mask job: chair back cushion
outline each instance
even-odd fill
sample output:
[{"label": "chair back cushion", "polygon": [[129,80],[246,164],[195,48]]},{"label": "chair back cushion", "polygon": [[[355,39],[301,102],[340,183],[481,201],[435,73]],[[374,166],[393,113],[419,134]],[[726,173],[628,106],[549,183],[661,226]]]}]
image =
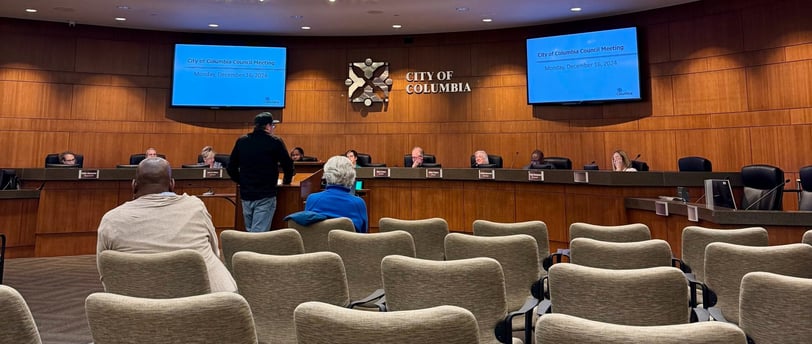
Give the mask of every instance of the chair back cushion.
[{"label": "chair back cushion", "polygon": [[331,230],[336,229],[355,232],[355,228],[353,222],[348,218],[343,217],[339,218],[328,219],[314,223],[310,225],[301,225],[292,220],[287,220],[287,226],[298,231],[302,239],[305,251],[309,253],[312,252],[329,251],[328,240],[328,234]]},{"label": "chair back cushion", "polygon": [[295,229],[289,228],[273,230],[267,232],[251,233],[243,231],[231,230],[225,230],[221,234],[222,247],[225,265],[232,272],[232,257],[234,253],[241,251],[247,251],[265,254],[286,255],[301,254],[305,252],[301,236]]},{"label": "chair back cushion", "polygon": [[108,250],[103,251],[97,256],[100,275],[106,292],[136,297],[153,298],[174,298],[211,293],[211,289],[206,265],[203,257],[196,251],[189,249],[183,249],[174,251],[157,253],[131,253]]},{"label": "chair back cushion", "polygon": [[705,249],[708,244],[712,242],[724,242],[741,245],[754,246],[768,246],[768,234],[766,229],[762,227],[751,227],[735,229],[719,229],[694,226],[688,226],[683,229],[682,236],[682,251],[681,258],[684,263],[691,267],[691,271],[698,281],[704,281],[704,271]]},{"label": "chair back cushion", "polygon": [[739,324],[746,334],[756,343],[808,343],[812,338],[812,296],[812,278],[802,278],[786,276],[767,272],[750,272],[744,276],[741,283],[740,316]]},{"label": "chair back cushion", "polygon": [[647,225],[640,223],[612,226],[597,225],[579,222],[575,222],[570,225],[569,232],[570,240],[581,237],[585,237],[603,241],[618,242],[642,241],[651,239],[651,234]]},{"label": "chair back cushion", "polygon": [[671,266],[672,256],[670,245],[664,240],[656,239],[632,242],[609,242],[596,240],[588,238],[575,238],[570,243],[570,263],[605,269],[636,269],[660,266]]},{"label": "chair back cushion", "polygon": [[572,163],[571,159],[564,157],[545,157],[543,160],[544,163],[551,164],[554,169],[561,169],[572,170]]},{"label": "chair back cushion", "polygon": [[687,157],[683,157],[678,159],[678,167],[679,171],[683,172],[688,171],[703,171],[708,172],[712,171],[712,165],[711,161],[705,158],[696,156],[691,156]]},{"label": "chair back cushion", "polygon": [[94,343],[141,343],[162,344],[185,343],[218,343],[251,344],[257,343],[257,337],[251,309],[245,299],[238,294],[229,292],[219,292],[210,294],[168,299],[153,299],[132,297],[109,293],[94,293],[87,297],[85,307]]},{"label": "chair back cushion", "polygon": [[319,302],[305,302],[297,307],[294,313],[298,344],[322,344],[327,343],[338,344],[377,343],[418,344],[434,343],[455,344],[475,344],[479,342],[478,326],[474,315],[469,311],[459,307],[445,305],[416,310],[388,312],[373,312],[343,308]]},{"label": "chair back cushion", "polygon": [[[526,234],[532,236],[536,241],[538,249],[538,256],[541,261],[550,254],[548,229],[546,223],[537,220],[511,223],[503,223],[484,220],[475,220],[472,226],[474,236],[500,236],[518,234]],[[541,268],[539,272],[539,279],[547,274],[545,269]]]},{"label": "chair back cushion", "polygon": [[5,285],[0,285],[0,314],[2,314],[2,320],[0,320],[0,343],[38,344],[42,343],[36,324],[28,306],[20,293],[13,288]]},{"label": "chair back cushion", "polygon": [[688,289],[686,280],[681,270],[671,267],[656,267],[641,269],[618,270],[594,268],[569,263],[553,264],[548,272],[550,295],[553,313],[563,313],[597,321],[626,325],[649,326],[688,323],[690,319],[690,310],[688,306]]},{"label": "chair back cushion", "polygon": [[762,210],[782,210],[783,193],[784,185],[784,173],[780,168],[768,165],[750,165],[742,167],[740,174],[741,174],[744,194],[741,204],[741,209]]},{"label": "chair back cushion", "polygon": [[379,232],[388,232],[398,230],[409,232],[412,236],[415,246],[415,257],[424,259],[441,260],[445,260],[444,238],[449,232],[448,223],[443,218],[435,218],[412,220],[406,220],[384,217],[379,220]]}]

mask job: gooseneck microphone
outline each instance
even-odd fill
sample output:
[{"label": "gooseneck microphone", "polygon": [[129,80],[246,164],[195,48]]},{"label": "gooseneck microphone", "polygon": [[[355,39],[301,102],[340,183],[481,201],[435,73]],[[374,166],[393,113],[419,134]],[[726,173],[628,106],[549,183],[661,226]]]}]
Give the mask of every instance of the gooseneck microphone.
[{"label": "gooseneck microphone", "polygon": [[633,159],[631,160],[633,161],[637,161],[641,156],[641,154],[637,154],[637,156]]},{"label": "gooseneck microphone", "polygon": [[747,210],[751,209],[754,205],[758,204],[764,199],[768,196],[772,194],[780,188],[791,181],[790,179],[786,179],[784,182],[777,185],[764,194],[755,201],[749,205],[744,209],[742,210]]}]

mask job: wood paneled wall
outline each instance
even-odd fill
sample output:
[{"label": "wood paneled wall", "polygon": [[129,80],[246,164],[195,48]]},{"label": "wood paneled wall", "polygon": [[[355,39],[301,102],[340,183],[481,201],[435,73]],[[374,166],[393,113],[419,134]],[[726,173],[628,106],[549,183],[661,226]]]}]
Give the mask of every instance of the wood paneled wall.
[{"label": "wood paneled wall", "polygon": [[[227,154],[236,138],[248,130],[255,111],[168,108],[172,47],[175,42],[266,44],[289,47],[287,108],[272,111],[284,120],[277,130],[290,147],[303,146],[306,153],[323,159],[351,148],[371,154],[376,161],[398,166],[413,145],[421,145],[446,167],[464,167],[476,148],[503,155],[506,167],[523,165],[534,148],[540,148],[549,156],[570,156],[575,167],[594,161],[606,169],[611,151],[620,148],[647,161],[654,170],[677,170],[677,158],[695,154],[711,159],[716,171],[735,171],[750,163],[773,164],[791,173],[812,162],[812,20],[812,2],[801,0],[721,0],[698,2],[671,8],[580,22],[484,32],[382,37],[245,37],[153,32],[0,19],[0,154],[4,167],[42,166],[44,154],[70,149],[85,155],[85,166],[107,167],[126,162],[129,155],[154,145],[176,166],[194,161],[201,147],[208,144]],[[529,37],[636,25],[640,32],[646,96],[644,102],[577,107],[534,107],[526,104],[524,41]],[[373,111],[348,104],[346,91],[347,64],[369,58],[389,62],[393,83],[389,105]],[[453,81],[470,83],[471,93],[419,95],[405,93],[406,72],[454,70]]]}]

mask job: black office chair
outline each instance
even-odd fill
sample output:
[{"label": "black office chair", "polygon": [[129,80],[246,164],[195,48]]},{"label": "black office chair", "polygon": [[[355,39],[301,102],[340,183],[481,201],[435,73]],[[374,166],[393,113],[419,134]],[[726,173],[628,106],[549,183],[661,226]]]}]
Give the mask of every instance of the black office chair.
[{"label": "black office chair", "polygon": [[68,165],[62,164],[59,160],[59,153],[52,153],[45,156],[45,167],[59,167],[78,168],[82,168],[83,164],[83,154],[74,154],[76,161],[75,165]]},{"label": "black office chair", "polygon": [[632,160],[631,163],[631,167],[637,170],[638,171],[649,171],[649,167],[647,163],[642,161],[634,160]]},{"label": "black office chair", "polygon": [[357,156],[357,164],[361,167],[386,167],[386,163],[372,163],[372,159],[370,155],[365,153],[358,153]]},{"label": "black office chair", "polygon": [[[436,157],[431,154],[423,154],[423,162],[422,167],[427,168],[437,168],[441,167],[441,164],[436,163]],[[404,167],[411,167],[413,162],[411,154],[405,154],[404,157]]]},{"label": "black office chair", "polygon": [[474,168],[503,168],[503,158],[499,155],[494,155],[488,154],[489,164],[485,164],[477,166],[476,161],[475,155],[471,155],[470,159],[471,167]]},{"label": "black office chair", "polygon": [[[220,162],[222,164],[222,168],[227,168],[230,161],[230,154],[221,154],[217,153],[219,154],[215,154],[215,160],[216,162]],[[204,160],[202,155],[198,155],[198,164],[203,164]]]},{"label": "black office chair", "polygon": [[799,210],[812,211],[812,165],[801,168],[799,172],[800,184],[801,187],[799,199]]},{"label": "black office chair", "polygon": [[[137,165],[147,157],[144,153],[139,153],[141,154],[132,154],[129,159],[129,165]],[[165,159],[167,157],[163,154],[158,154],[158,157]]]},{"label": "black office chair", "polygon": [[740,171],[744,192],[741,204],[741,209],[748,210],[782,210],[783,192],[785,182],[784,173],[780,168],[768,165],[749,165],[742,167],[741,172]]},{"label": "black office chair", "polygon": [[678,159],[678,167],[680,172],[691,171],[701,171],[708,172],[712,171],[712,165],[711,161],[705,158],[696,156],[690,156],[688,157],[683,157]]},{"label": "black office chair", "polygon": [[583,166],[583,170],[599,170],[599,167],[597,163],[593,162],[586,164]]},{"label": "black office chair", "polygon": [[547,163],[552,165],[554,169],[559,169],[572,170],[572,164],[571,159],[564,157],[545,157],[543,160],[544,163]]}]

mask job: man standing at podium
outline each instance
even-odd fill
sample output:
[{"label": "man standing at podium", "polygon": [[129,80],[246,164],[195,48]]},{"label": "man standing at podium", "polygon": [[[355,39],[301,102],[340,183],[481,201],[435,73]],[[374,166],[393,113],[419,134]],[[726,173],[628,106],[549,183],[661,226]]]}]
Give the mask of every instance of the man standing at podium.
[{"label": "man standing at podium", "polygon": [[276,207],[277,184],[279,167],[283,170],[282,184],[291,184],[294,173],[293,162],[282,139],[272,134],[279,120],[274,120],[272,114],[268,112],[262,112],[255,117],[253,131],[241,137],[237,140],[231,153],[230,160],[227,170],[231,179],[240,186],[240,195],[246,229],[250,232],[268,232]]}]

